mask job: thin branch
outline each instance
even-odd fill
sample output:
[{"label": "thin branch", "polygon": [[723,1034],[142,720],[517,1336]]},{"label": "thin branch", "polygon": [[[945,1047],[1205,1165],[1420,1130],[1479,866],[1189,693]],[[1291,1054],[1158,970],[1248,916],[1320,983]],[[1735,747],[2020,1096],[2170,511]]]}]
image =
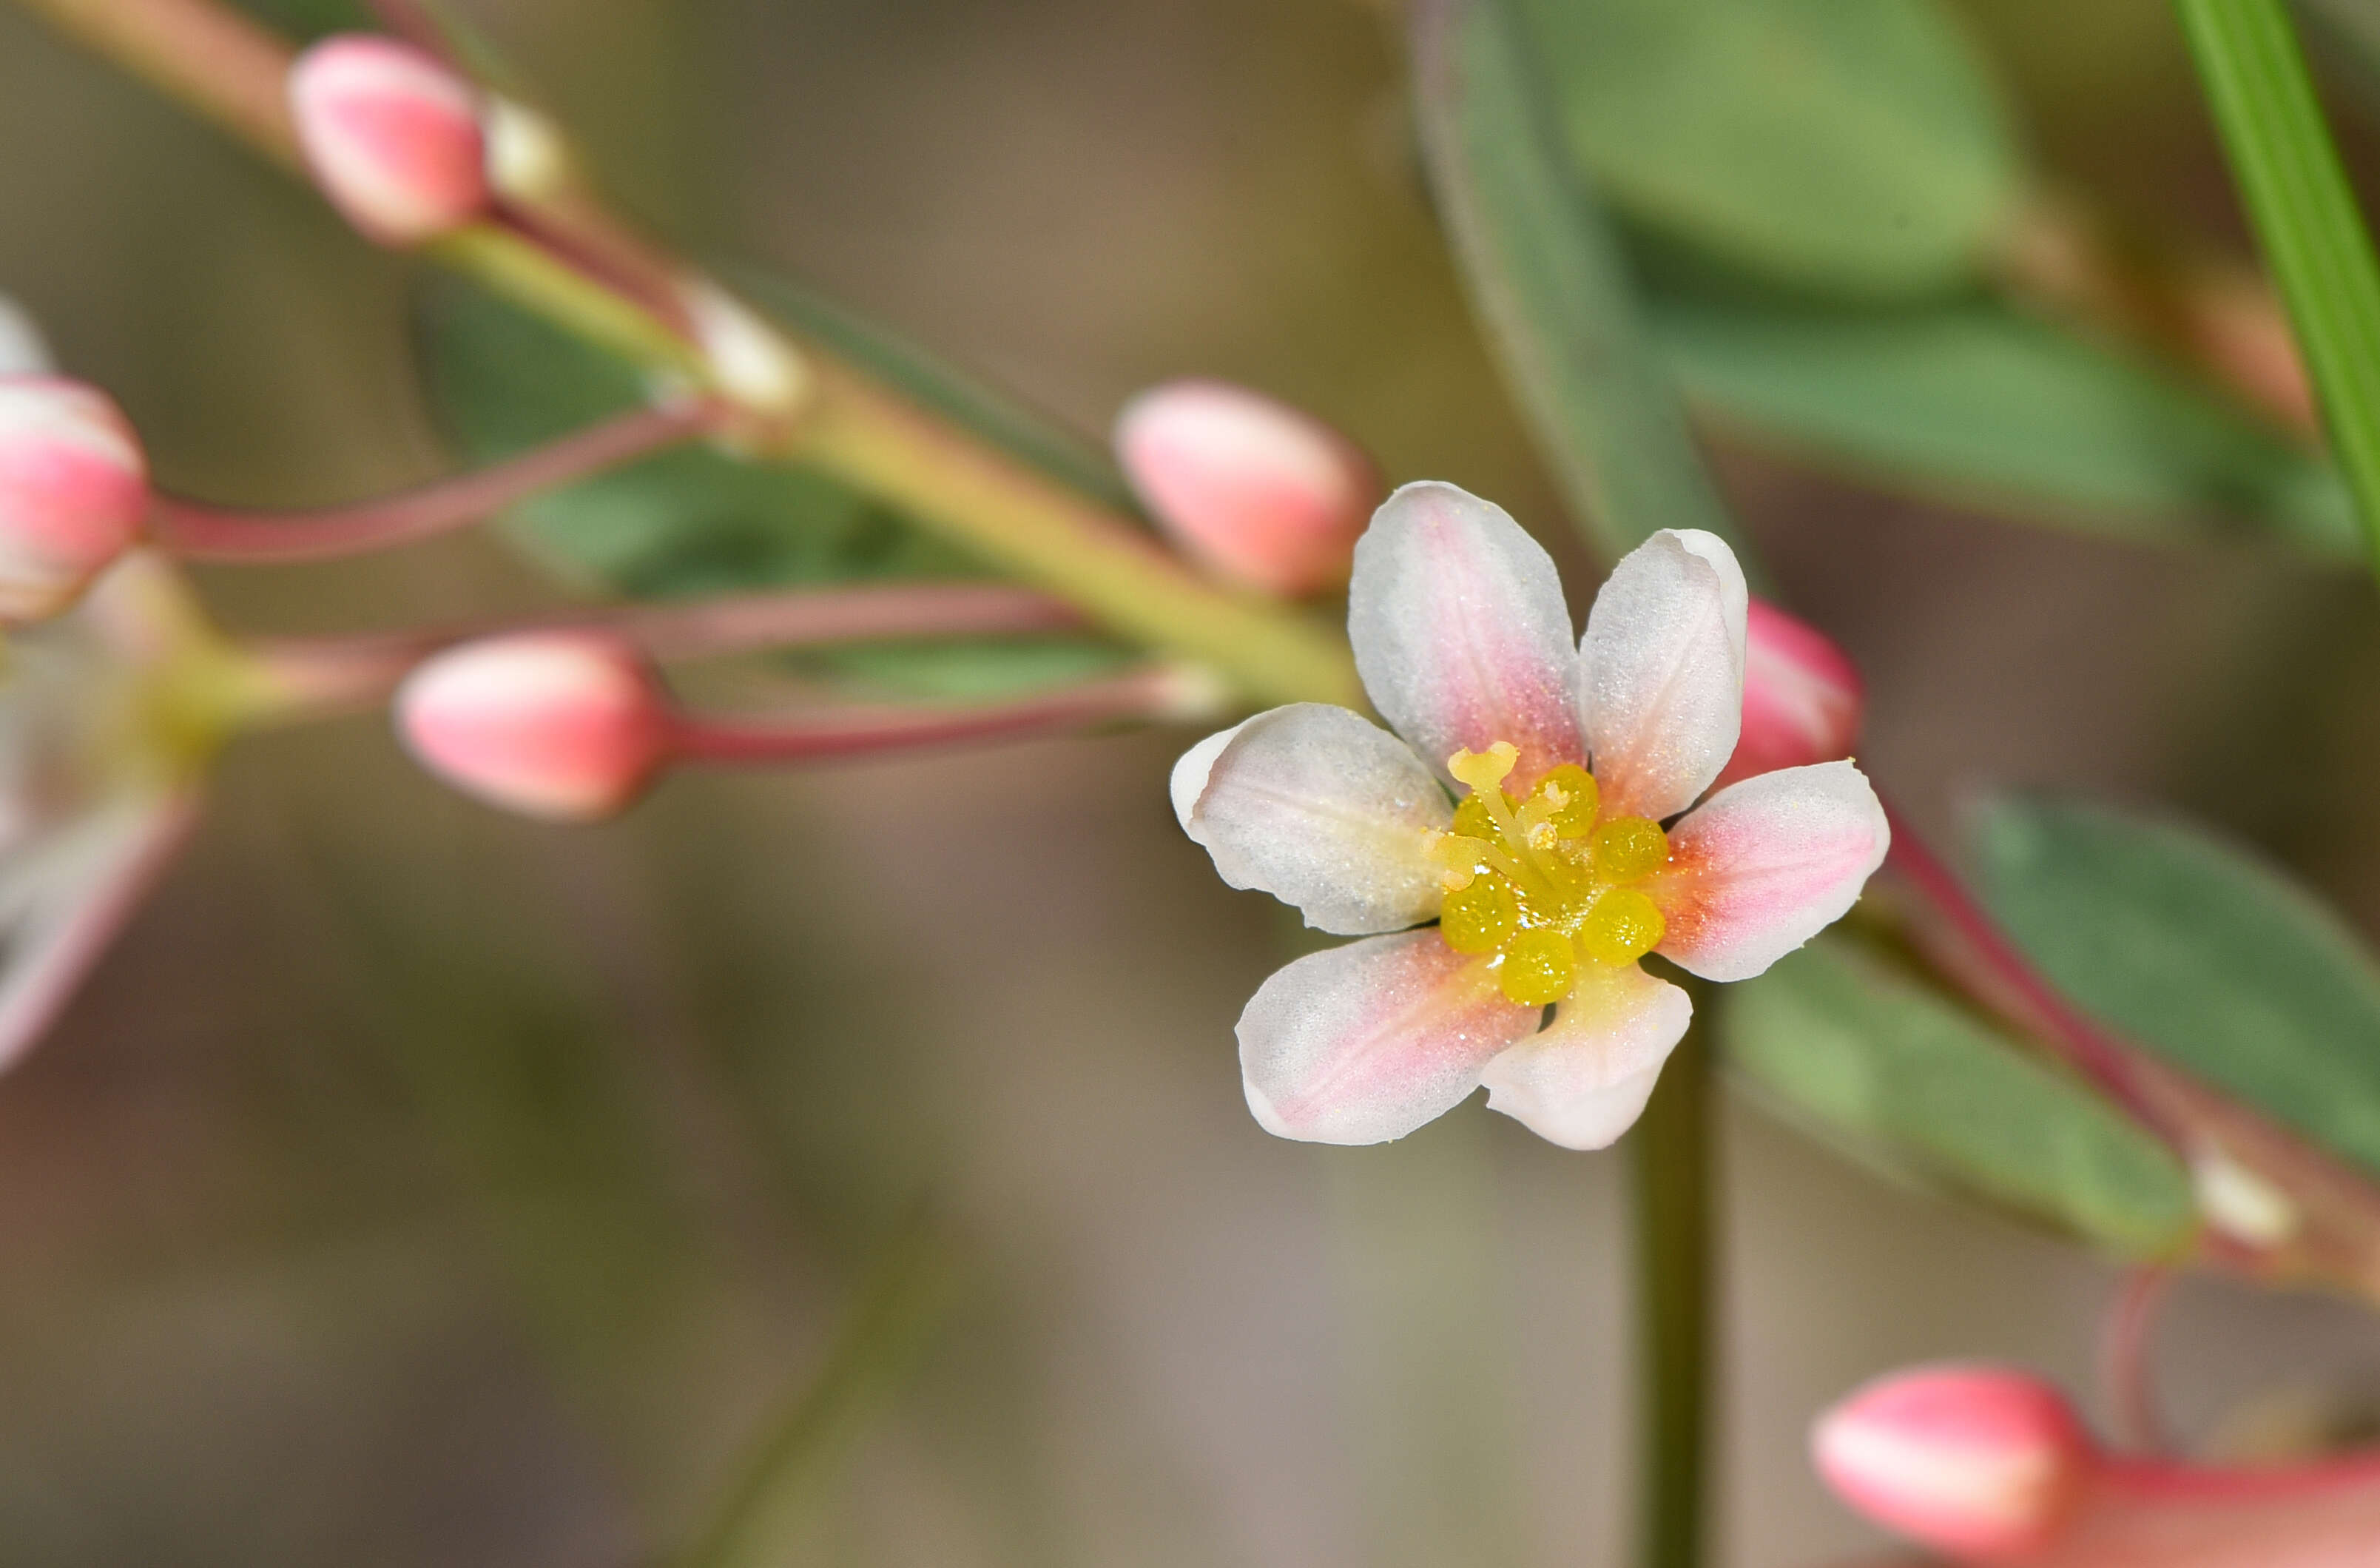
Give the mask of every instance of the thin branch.
[{"label": "thin branch", "polygon": [[486,518],[528,497],[690,440],[712,426],[717,413],[705,404],[637,409],[497,465],[393,496],[335,507],[270,512],[221,508],[161,495],[152,504],[152,532],[162,547],[185,559],[254,564],[290,563],[350,555],[418,541]]},{"label": "thin branch", "polygon": [[755,765],[843,760],[994,740],[1009,740],[1062,734],[1095,725],[1176,717],[1184,706],[1181,671],[1160,667],[1088,682],[1012,702],[937,708],[881,705],[827,708],[798,719],[737,723],[689,715],[680,716],[670,738],[670,752],[680,760]]}]

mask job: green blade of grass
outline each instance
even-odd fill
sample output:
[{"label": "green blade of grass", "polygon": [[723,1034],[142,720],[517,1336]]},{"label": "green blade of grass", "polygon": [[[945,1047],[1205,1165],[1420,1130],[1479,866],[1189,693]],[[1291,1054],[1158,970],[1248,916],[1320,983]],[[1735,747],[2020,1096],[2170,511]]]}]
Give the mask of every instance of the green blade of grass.
[{"label": "green blade of grass", "polygon": [[2321,111],[2301,49],[2282,0],[2176,0],[2177,9],[2248,215],[2288,309],[2319,396],[2330,440],[2356,502],[2359,517],[2380,571],[2380,265]]}]

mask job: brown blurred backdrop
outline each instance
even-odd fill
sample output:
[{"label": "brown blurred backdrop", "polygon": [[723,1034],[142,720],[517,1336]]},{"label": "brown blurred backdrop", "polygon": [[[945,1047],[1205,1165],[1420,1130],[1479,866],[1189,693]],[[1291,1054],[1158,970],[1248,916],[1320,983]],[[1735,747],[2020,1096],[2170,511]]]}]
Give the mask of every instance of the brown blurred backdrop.
[{"label": "brown blurred backdrop", "polygon": [[[661,1560],[706,1513],[766,1413],[807,1377],[868,1258],[922,1190],[960,1241],[965,1282],[941,1332],[787,1546],[785,1562],[849,1564],[1597,1564],[1616,1562],[1627,1515],[1623,1161],[1562,1153],[1474,1105],[1393,1148],[1320,1151],[1268,1139],[1241,1107],[1230,1023],[1296,935],[1266,900],[1224,890],[1171,821],[1162,782],[1182,735],[1066,743],[808,775],[683,778],[617,827],[565,832],[496,818],[419,778],[372,721],[243,744],[222,772],[200,839],[52,1040],[0,1092],[0,1564],[608,1567]],[[1561,553],[1578,603],[1593,585],[1475,341],[1409,157],[1394,40],[1379,7],[1334,0],[478,0],[465,6],[575,128],[623,203],[690,249],[797,274],[1095,432],[1134,388],[1177,372],[1243,378],[1345,424],[1400,478],[1449,477],[1506,503]],[[1734,454],[1725,472],[1791,599],[1861,659],[1874,691],[1867,765],[1946,834],[1962,791],[2046,781],[2174,803],[2265,845],[2380,929],[2380,646],[2368,584],[2254,551],[2161,554],[1913,507]],[[67,365],[119,393],[171,486],[213,499],[286,503],[367,494],[443,463],[409,378],[403,265],[353,240],[305,193],[0,6],[0,283],[44,318]],[[1727,1112],[1726,1557],[1742,1568],[1800,1568],[1872,1540],[1808,1477],[1801,1438],[1811,1413],[1865,1375],[1920,1356],[2018,1356],[2083,1385],[2110,1270],[2053,1242],[1875,1182],[1739,1106]],[[2160,0],[2002,0],[1974,8],[2047,162],[2135,214],[2238,243],[2217,165]],[[2380,1334],[2345,1307],[2193,1282],[2178,1295],[2162,1354],[2179,1426],[2201,1438],[2291,1389],[2380,1388]],[[536,601],[546,591],[491,543],[467,539],[368,564],[208,576],[211,602],[247,629],[378,625]]]}]

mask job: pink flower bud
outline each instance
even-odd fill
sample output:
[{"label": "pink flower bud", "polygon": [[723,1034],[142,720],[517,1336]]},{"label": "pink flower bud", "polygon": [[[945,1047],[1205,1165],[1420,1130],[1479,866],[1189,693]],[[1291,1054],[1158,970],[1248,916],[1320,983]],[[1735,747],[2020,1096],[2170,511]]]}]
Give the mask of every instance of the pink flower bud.
[{"label": "pink flower bud", "polygon": [[316,44],[296,60],[288,78],[289,99],[301,145],[319,187],[358,229],[381,243],[401,246],[423,242],[473,221],[489,203],[479,98],[470,85],[431,56],[406,43],[369,35],[341,35]]},{"label": "pink flower bud", "polygon": [[81,383],[46,376],[0,377],[0,620],[27,621],[48,617],[72,602],[87,582],[130,546],[149,506],[147,466],[140,440],[118,407],[105,394]]},{"label": "pink flower bud", "polygon": [[1268,592],[1290,596],[1318,591],[1346,581],[1355,541],[1381,497],[1380,480],[1368,457],[1338,432],[1297,410],[1243,388],[1214,381],[1184,380],[1151,387],[1125,405],[1114,430],[1114,447],[1127,478],[1154,517],[1218,575]]},{"label": "pink flower bud", "polygon": [[1929,1548],[1963,1560],[1992,1561],[2036,1550],[2055,1536],[2099,1465],[2096,1453],[2060,1394],[2047,1385],[2017,1372],[1986,1367],[1944,1367],[1902,1373],[1870,1385],[1819,1418],[1813,1436],[1814,1457],[1823,1477],[1846,1501],[1872,1519]]},{"label": "pink flower bud", "polygon": [[1749,603],[1742,728],[1737,748],[1713,787],[1720,787],[1755,774],[1850,757],[1857,742],[1864,714],[1864,687],[1856,669],[1842,650],[1821,632],[1768,603],[1754,598]]},{"label": "pink flower bud", "polygon": [[419,760],[449,782],[489,803],[530,815],[570,820],[595,820],[622,809],[637,796],[665,755],[669,726],[668,711],[641,651],[623,639],[595,631],[547,631],[496,637],[450,649],[425,661],[408,676],[395,698],[395,722],[402,738]]}]

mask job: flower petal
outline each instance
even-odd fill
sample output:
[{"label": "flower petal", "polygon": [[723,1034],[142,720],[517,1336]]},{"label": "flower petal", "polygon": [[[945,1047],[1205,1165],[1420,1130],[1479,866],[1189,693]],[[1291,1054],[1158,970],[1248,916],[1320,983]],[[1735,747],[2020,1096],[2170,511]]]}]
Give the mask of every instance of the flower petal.
[{"label": "flower petal", "polygon": [[[1438,781],[1403,743],[1348,710],[1309,702],[1274,709],[1194,749],[1176,768],[1176,806],[1189,837],[1208,848],[1222,879],[1232,887],[1259,889],[1300,908],[1308,926],[1340,935],[1365,935],[1398,930],[1435,918],[1444,889],[1441,869],[1424,854],[1429,833],[1451,825],[1452,807]],[[1203,780],[1196,780],[1198,756],[1218,737],[1225,741],[1205,762]]]},{"label": "flower petal", "polygon": [[1621,559],[1592,606],[1582,645],[1582,717],[1606,814],[1664,819],[1686,808],[1713,782],[1736,747],[1741,721],[1748,596],[1741,566],[1725,541],[1703,530],[1662,530]]},{"label": "flower petal", "polygon": [[46,1030],[185,839],[197,813],[194,795],[136,793],[115,800],[51,834],[12,849],[0,869],[0,1070],[13,1064]]},{"label": "flower petal", "polygon": [[1512,1116],[1549,1141],[1576,1149],[1602,1149],[1617,1139],[1640,1115],[1669,1054],[1686,1031],[1693,1007],[1687,991],[1630,965],[1616,966],[1587,965],[1572,997],[1558,1004],[1552,1024],[1492,1060],[1483,1072],[1490,1109]]},{"label": "flower petal", "polygon": [[1774,772],[1732,784],[1677,823],[1670,833],[1671,864],[1647,888],[1667,921],[1658,953],[1696,974],[1716,980],[1738,980],[1757,975],[1847,912],[1888,848],[1890,830],[1869,781],[1846,760]]},{"label": "flower petal", "polygon": [[1482,960],[1454,953],[1431,930],[1368,939],[1296,960],[1269,978],[1245,1009],[1237,1026],[1245,1095],[1258,1124],[1278,1136],[1356,1146],[1399,1138],[1457,1105],[1478,1086],[1482,1066],[1534,1027],[1540,1011],[1506,1001]]},{"label": "flower petal", "polygon": [[1375,707],[1436,772],[1460,748],[1482,750],[1501,740],[1514,744],[1521,755],[1510,789],[1524,789],[1551,766],[1585,760],[1572,704],[1576,670],[1567,611],[1552,560],[1503,510],[1447,483],[1423,482],[1402,486],[1380,507],[1356,548],[1347,622],[1359,672]]}]

